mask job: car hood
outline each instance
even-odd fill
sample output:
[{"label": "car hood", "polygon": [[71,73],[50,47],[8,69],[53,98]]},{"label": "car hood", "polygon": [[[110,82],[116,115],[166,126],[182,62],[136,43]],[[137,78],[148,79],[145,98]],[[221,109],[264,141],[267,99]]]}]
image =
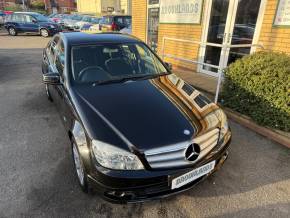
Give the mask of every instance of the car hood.
[{"label": "car hood", "polygon": [[90,128],[91,137],[98,140],[97,132],[101,131],[96,123],[101,119],[110,128],[104,131],[113,131],[120,138],[134,146],[137,149],[142,152],[146,150],[175,143],[187,141],[198,135],[202,134],[220,125],[215,112],[218,108],[215,104],[211,103],[195,89],[173,74],[167,76],[163,76],[149,80],[127,82],[120,84],[113,84],[90,86],[76,86],[74,89],[75,96],[83,116],[82,120],[86,122],[86,128]]},{"label": "car hood", "polygon": [[69,25],[73,25],[78,22],[80,21],[72,20],[66,20],[65,23]]},{"label": "car hood", "polygon": [[79,26],[90,23],[88,22],[83,21],[80,21],[76,22],[76,25]]}]

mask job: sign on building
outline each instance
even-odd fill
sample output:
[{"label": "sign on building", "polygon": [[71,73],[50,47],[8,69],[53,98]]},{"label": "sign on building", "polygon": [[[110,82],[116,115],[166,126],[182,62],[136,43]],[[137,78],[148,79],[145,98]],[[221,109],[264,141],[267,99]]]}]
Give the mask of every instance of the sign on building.
[{"label": "sign on building", "polygon": [[290,26],[290,0],[280,0],[278,4],[278,5],[274,22],[274,26]]},{"label": "sign on building", "polygon": [[203,3],[203,0],[161,0],[160,3],[160,23],[166,23],[187,24],[200,24],[201,20],[201,16]]}]

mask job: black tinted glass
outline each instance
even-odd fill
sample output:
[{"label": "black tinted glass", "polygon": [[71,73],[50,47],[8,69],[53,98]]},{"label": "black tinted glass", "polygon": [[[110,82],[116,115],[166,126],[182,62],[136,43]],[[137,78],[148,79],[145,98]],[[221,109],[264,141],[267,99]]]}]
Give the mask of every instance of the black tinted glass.
[{"label": "black tinted glass", "polygon": [[168,72],[162,63],[158,59],[143,43],[127,43],[125,44],[110,44],[83,46],[73,47],[72,51],[73,63],[73,78],[78,83],[83,83],[101,81],[107,81],[119,78],[124,78],[141,75],[156,75]]}]

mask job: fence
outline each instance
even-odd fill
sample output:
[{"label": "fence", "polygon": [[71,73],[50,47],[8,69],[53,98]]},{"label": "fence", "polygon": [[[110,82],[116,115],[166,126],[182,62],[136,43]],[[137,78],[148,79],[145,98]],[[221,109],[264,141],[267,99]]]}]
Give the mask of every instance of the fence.
[{"label": "fence", "polygon": [[[163,37],[161,51],[162,60],[166,59],[164,58],[166,57],[181,61],[182,61],[199,65],[206,66],[217,69],[218,73],[218,78],[215,96],[215,103],[219,102],[218,101],[219,94],[224,68],[224,67],[220,65],[224,62],[224,59],[219,62],[220,64],[219,66],[202,62],[197,60],[185,59],[187,58],[177,57],[176,55],[170,54],[165,54],[165,49],[166,41],[173,41],[185,43],[195,44],[199,46],[206,46],[219,47],[221,48],[221,52],[228,50],[226,49],[235,48],[248,48],[257,47],[263,49],[264,49],[262,45],[258,44],[245,44],[233,45],[223,44],[211,43],[207,42],[205,43],[197,41],[191,40],[173,38],[167,37]],[[223,57],[225,58],[225,54]]]}]

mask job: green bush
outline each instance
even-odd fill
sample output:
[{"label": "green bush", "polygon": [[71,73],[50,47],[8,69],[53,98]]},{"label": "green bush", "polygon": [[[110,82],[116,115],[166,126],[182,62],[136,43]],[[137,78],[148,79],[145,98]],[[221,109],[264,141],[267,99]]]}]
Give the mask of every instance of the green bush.
[{"label": "green bush", "polygon": [[22,5],[16,4],[11,6],[5,7],[4,6],[4,10],[7,11],[22,11],[23,10],[21,6]]},{"label": "green bush", "polygon": [[281,53],[267,52],[258,52],[248,56],[246,56],[230,65],[225,72],[225,79],[222,90],[221,96],[223,105],[250,117],[259,124],[262,125],[286,131],[290,131],[290,56]]}]

